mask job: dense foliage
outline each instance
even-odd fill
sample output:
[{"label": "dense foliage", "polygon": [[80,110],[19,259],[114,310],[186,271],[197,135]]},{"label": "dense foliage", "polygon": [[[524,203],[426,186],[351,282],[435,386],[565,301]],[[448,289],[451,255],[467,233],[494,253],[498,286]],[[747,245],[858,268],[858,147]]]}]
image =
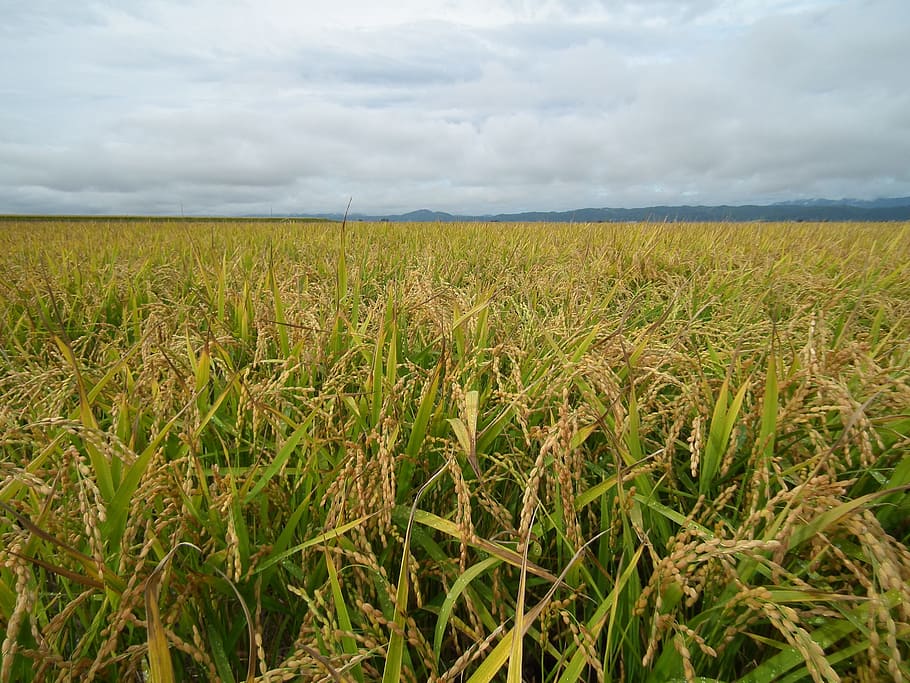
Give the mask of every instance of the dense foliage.
[{"label": "dense foliage", "polygon": [[479,681],[868,680],[910,678],[910,496],[910,225],[769,224],[435,225],[50,220],[0,223],[0,627],[0,680],[463,680]]}]

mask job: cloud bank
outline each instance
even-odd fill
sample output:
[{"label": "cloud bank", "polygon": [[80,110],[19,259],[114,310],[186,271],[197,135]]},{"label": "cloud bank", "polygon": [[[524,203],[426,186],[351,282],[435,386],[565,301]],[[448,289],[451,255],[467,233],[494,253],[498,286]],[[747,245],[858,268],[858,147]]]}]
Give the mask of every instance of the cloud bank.
[{"label": "cloud bank", "polygon": [[465,213],[662,204],[759,203],[809,197],[910,196],[910,91],[905,86],[905,65],[910,63],[910,4],[904,0],[830,1],[691,0],[428,2],[400,2],[392,10],[359,0],[330,8],[282,0],[224,3],[211,1],[70,3],[38,0],[7,9],[0,33],[0,98],[0,213],[41,212],[155,213],[230,214],[341,211],[352,195],[355,209],[365,213],[400,212],[422,207]]}]

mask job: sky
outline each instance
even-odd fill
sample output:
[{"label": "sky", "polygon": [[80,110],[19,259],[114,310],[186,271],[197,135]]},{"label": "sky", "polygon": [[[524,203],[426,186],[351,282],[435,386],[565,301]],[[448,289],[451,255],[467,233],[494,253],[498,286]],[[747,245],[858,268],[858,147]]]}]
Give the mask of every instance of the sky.
[{"label": "sky", "polygon": [[342,212],[351,198],[353,213],[396,213],[423,208],[467,214],[655,205],[767,203],[807,198],[871,198],[910,196],[910,0],[401,0],[385,8],[370,0],[333,3],[308,0],[202,0],[156,1],[0,0],[0,213],[231,215]]}]

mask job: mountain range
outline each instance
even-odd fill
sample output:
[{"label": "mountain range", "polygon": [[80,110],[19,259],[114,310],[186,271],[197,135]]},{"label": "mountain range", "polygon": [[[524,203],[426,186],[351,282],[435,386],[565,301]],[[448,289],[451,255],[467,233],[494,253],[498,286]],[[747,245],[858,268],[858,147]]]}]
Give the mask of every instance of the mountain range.
[{"label": "mountain range", "polygon": [[[360,220],[402,222],[456,222],[472,221],[495,222],[633,222],[643,221],[660,222],[727,221],[741,222],[750,221],[910,221],[910,197],[870,200],[844,199],[805,199],[765,205],[671,206],[654,206],[635,208],[583,208],[565,211],[538,211],[476,215],[464,215],[424,209],[393,215],[374,215],[350,214],[348,220]],[[338,220],[342,218],[342,214],[320,214],[320,217]]]}]

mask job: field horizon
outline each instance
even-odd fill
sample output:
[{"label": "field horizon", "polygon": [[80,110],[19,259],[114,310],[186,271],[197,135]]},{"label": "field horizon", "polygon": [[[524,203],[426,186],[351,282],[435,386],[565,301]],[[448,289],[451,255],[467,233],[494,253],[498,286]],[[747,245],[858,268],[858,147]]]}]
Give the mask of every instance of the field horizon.
[{"label": "field horizon", "polygon": [[183,205],[172,215],[135,215],[75,214],[71,215],[15,214],[0,214],[0,221],[9,220],[176,220],[200,221],[265,220],[340,221],[346,218],[352,221],[428,222],[439,222],[588,223],[611,222],[615,223],[646,222],[700,223],[709,222],[840,222],[905,222],[910,220],[910,197],[880,197],[876,199],[838,199],[806,198],[797,200],[740,204],[664,204],[647,206],[595,207],[589,205],[566,209],[518,209],[506,211],[471,212],[423,208],[404,211],[363,211],[356,208],[349,215],[343,212],[273,213],[271,207],[267,212],[226,215],[206,215],[203,211],[184,214]]}]

